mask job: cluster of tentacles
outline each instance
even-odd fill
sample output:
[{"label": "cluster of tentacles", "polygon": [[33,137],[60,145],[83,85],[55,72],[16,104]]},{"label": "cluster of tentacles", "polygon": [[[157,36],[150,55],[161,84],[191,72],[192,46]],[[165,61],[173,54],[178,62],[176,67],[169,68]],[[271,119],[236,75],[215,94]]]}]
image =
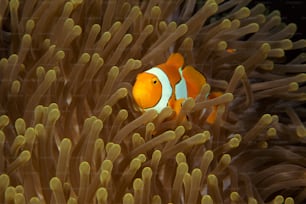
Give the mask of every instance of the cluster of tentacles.
[{"label": "cluster of tentacles", "polygon": [[[301,50],[306,47],[306,40],[290,41],[296,30],[295,24],[283,24],[278,10],[268,14],[263,4],[254,5],[250,0],[166,1],[162,0],[141,1],[131,0],[87,1],[79,0],[33,1],[11,0],[0,0],[0,184],[0,203],[70,203],[121,203],[130,204],[155,203],[264,203],[269,202],[290,204],[306,201],[306,147],[305,111],[306,89],[306,55],[302,52],[290,60],[285,53],[291,50]],[[142,113],[136,105],[131,95],[131,89],[137,74],[157,64],[164,62],[173,51],[183,54],[187,64],[195,67],[207,77],[208,81],[197,98],[185,100],[179,117],[173,117],[173,111],[166,107],[159,115],[154,110]],[[206,119],[214,106],[218,106],[216,123],[207,125]],[[222,95],[211,100],[206,97],[211,90],[222,91]]]}]

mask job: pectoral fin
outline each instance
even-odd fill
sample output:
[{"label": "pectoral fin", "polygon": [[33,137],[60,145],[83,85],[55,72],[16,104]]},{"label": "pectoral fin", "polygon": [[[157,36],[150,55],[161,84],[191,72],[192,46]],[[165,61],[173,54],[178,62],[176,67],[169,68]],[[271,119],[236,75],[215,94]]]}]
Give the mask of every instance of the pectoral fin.
[{"label": "pectoral fin", "polygon": [[185,99],[178,99],[180,100],[176,100],[173,105],[173,109],[176,113],[176,115],[179,115],[180,112],[182,107],[182,104]]}]

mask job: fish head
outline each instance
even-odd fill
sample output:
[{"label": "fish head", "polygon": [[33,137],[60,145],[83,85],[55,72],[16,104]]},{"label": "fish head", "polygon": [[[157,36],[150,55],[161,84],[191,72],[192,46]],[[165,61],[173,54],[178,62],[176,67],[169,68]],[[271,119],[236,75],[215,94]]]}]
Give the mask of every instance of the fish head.
[{"label": "fish head", "polygon": [[158,78],[158,77],[153,74],[145,72],[138,74],[132,90],[132,94],[135,101],[140,108],[145,109],[153,107],[158,103],[161,98],[162,94],[162,85]]}]

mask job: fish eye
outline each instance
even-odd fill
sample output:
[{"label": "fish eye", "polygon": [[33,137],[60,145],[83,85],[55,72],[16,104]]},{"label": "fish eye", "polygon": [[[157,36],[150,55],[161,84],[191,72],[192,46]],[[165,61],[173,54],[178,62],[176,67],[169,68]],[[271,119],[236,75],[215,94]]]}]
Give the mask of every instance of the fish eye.
[{"label": "fish eye", "polygon": [[153,84],[157,84],[158,83],[158,79],[156,78],[155,77],[152,81]]}]

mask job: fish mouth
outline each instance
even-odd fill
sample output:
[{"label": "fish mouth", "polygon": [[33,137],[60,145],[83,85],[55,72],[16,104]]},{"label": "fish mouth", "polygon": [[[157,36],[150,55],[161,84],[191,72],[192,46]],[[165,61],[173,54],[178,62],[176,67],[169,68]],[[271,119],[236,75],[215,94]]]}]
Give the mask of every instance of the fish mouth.
[{"label": "fish mouth", "polygon": [[134,99],[136,103],[139,107],[143,109],[144,107],[143,108],[143,103],[140,97],[134,97]]},{"label": "fish mouth", "polygon": [[146,108],[144,107],[144,103],[142,98],[144,97],[143,95],[139,93],[140,92],[136,90],[139,90],[135,87],[134,86],[133,92],[133,96],[134,100],[138,106],[142,109]]},{"label": "fish mouth", "polygon": [[143,112],[146,108],[150,108],[151,107],[146,107],[145,105],[145,101],[144,103],[143,97],[134,97],[134,99],[136,103]]},{"label": "fish mouth", "polygon": [[150,95],[145,93],[141,93],[143,94],[134,94],[134,100],[138,106],[141,110],[141,111],[145,111],[146,109],[154,107],[154,104],[153,106],[149,104],[148,103],[148,98],[150,98]]}]

